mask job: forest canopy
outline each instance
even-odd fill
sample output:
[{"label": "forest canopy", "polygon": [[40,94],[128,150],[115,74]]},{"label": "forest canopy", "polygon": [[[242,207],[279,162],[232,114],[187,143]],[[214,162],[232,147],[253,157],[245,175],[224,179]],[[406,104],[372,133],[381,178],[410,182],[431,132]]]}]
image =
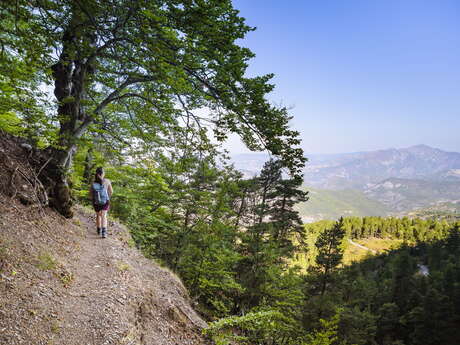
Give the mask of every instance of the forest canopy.
[{"label": "forest canopy", "polygon": [[[275,86],[269,83],[273,75],[247,77],[245,72],[249,61],[254,55],[250,50],[235,43],[253,29],[247,25],[229,0],[201,1],[96,1],[92,0],[66,1],[18,1],[2,2],[0,19],[3,30],[0,34],[2,71],[0,109],[2,114],[14,112],[25,121],[30,138],[46,136],[41,142],[51,147],[54,159],[48,170],[54,169],[54,181],[58,176],[61,181],[55,189],[67,186],[65,174],[71,166],[74,154],[83,141],[101,140],[111,143],[119,152],[135,147],[142,150],[163,148],[167,150],[181,140],[182,145],[205,150],[209,147],[209,130],[218,141],[224,141],[229,133],[237,133],[251,150],[267,150],[278,157],[291,174],[299,176],[305,159],[299,145],[299,133],[289,128],[290,118],[286,108],[272,105],[266,98]],[[60,193],[55,193],[60,205],[69,203]],[[50,89],[54,89],[54,97],[50,97]]]}]

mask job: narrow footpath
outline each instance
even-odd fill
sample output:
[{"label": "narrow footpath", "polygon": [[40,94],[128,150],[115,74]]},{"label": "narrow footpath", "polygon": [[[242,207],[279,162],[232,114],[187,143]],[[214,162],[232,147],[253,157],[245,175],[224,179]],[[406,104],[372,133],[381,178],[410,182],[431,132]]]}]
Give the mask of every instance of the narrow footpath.
[{"label": "narrow footpath", "polygon": [[80,243],[81,249],[77,261],[71,263],[69,269],[74,278],[69,284],[67,299],[60,312],[60,318],[66,322],[61,325],[62,333],[66,335],[66,341],[62,343],[67,345],[96,344],[175,344],[179,340],[181,344],[197,344],[201,342],[198,330],[206,325],[187,303],[187,292],[180,281],[168,271],[154,264],[129,245],[126,229],[117,224],[109,224],[108,238],[103,239],[97,235],[94,225],[94,215],[78,212],[76,216],[81,225],[83,238]]}]

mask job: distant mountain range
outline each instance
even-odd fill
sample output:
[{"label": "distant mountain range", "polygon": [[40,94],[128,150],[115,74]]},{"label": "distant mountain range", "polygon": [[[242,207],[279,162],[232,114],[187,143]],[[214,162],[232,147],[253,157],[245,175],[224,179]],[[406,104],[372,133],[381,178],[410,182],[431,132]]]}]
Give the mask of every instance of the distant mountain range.
[{"label": "distant mountain range", "polygon": [[374,184],[389,178],[397,178],[439,181],[460,181],[460,153],[444,151],[424,145],[418,145],[407,148],[380,150],[376,151],[328,155],[311,155],[305,170],[305,180],[306,184],[321,188],[334,189],[354,188],[365,190],[369,184]]},{"label": "distant mountain range", "polygon": [[[426,207],[441,202],[460,200],[460,153],[454,152],[448,152],[425,145],[416,145],[409,148],[338,154],[316,154],[308,155],[309,160],[304,171],[304,184],[312,187],[311,200],[301,207],[303,216],[328,219],[348,213],[356,215],[385,215],[389,212],[395,213]],[[265,154],[243,154],[232,156],[235,167],[243,172],[247,176],[253,176],[260,171],[264,163],[269,157]]]},{"label": "distant mountain range", "polygon": [[[308,161],[304,173],[305,184],[319,188],[328,189],[341,189],[350,188],[365,189],[369,183],[377,183],[389,178],[398,178],[443,181],[460,181],[460,153],[454,152],[448,152],[425,145],[417,145],[408,148],[396,149],[389,149],[374,151],[337,154],[313,154],[307,155]],[[249,153],[247,154],[236,154],[231,157],[235,167],[249,176],[253,176],[261,170],[265,161],[269,160],[269,155],[261,153]]]}]

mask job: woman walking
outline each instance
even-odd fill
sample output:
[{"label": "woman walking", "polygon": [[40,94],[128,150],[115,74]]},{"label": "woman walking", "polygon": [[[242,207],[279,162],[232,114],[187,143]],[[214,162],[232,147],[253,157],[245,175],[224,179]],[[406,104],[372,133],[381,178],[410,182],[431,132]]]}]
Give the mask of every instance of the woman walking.
[{"label": "woman walking", "polygon": [[110,180],[104,178],[105,174],[102,167],[98,167],[96,170],[94,181],[91,186],[90,190],[90,194],[94,209],[96,213],[96,220],[97,234],[103,238],[107,238],[107,212],[110,206],[110,200],[113,191],[112,186]]}]

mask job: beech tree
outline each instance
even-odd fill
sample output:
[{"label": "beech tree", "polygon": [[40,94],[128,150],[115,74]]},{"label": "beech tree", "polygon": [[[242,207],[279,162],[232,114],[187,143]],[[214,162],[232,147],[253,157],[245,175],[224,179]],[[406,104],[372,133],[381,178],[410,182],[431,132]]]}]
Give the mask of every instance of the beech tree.
[{"label": "beech tree", "polygon": [[[230,132],[239,134],[249,148],[255,150],[267,149],[280,158],[293,174],[299,175],[304,161],[297,132],[289,129],[287,108],[272,106],[265,97],[274,87],[269,82],[273,75],[249,78],[244,75],[249,61],[254,55],[250,50],[236,44],[236,40],[241,39],[251,30],[229,0],[141,0],[135,1],[57,0],[5,1],[0,5],[2,26],[5,30],[0,36],[4,50],[17,59],[33,61],[34,75],[43,83],[53,85],[58,111],[47,114],[57,126],[57,138],[51,150],[53,159],[46,169],[54,183],[51,193],[63,214],[71,216],[66,176],[80,139],[90,130],[114,136],[129,143],[135,132],[123,129],[125,123],[138,127],[137,133],[154,133],[158,137],[165,136],[191,122],[198,126],[211,125],[218,140],[224,140]],[[205,108],[208,115],[200,116]],[[146,139],[140,135],[139,140]]]}]

